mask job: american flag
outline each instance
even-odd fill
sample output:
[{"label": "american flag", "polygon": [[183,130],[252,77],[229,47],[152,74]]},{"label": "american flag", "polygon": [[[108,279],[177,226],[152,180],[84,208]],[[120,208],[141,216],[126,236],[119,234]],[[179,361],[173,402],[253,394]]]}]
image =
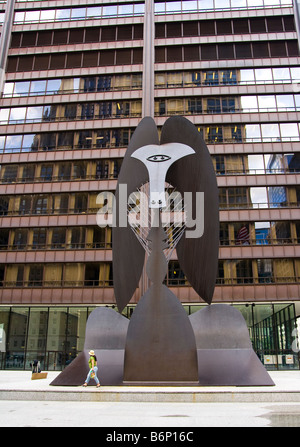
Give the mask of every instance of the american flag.
[{"label": "american flag", "polygon": [[249,233],[247,228],[244,224],[244,226],[242,226],[238,232],[236,240],[236,244],[241,245],[245,245],[249,244]]}]

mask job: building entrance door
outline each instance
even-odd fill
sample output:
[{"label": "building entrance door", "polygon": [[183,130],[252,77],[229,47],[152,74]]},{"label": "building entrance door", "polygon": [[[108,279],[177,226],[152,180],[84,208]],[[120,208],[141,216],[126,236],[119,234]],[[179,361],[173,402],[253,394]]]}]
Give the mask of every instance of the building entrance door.
[{"label": "building entrance door", "polygon": [[63,368],[62,362],[63,354],[62,352],[58,351],[49,351],[47,352],[46,361],[46,370],[49,371],[61,371]]}]

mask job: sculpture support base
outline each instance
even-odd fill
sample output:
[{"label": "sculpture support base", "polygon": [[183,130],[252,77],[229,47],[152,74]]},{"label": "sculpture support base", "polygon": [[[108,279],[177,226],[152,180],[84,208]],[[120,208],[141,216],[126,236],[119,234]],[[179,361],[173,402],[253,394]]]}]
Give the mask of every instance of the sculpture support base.
[{"label": "sculpture support base", "polygon": [[246,323],[241,313],[234,307],[224,304],[215,304],[206,307],[195,313],[190,316],[196,339],[198,360],[199,384],[203,386],[273,386],[274,383],[263,365],[253,350]]},{"label": "sculpture support base", "polygon": [[[231,386],[273,386],[274,382],[252,348],[247,326],[241,313],[231,306],[223,304],[215,304],[206,307],[188,317],[188,322],[193,331],[196,360],[193,353],[190,358],[192,366],[193,376],[178,376],[179,371],[188,372],[189,363],[181,362],[182,368],[177,368],[176,357],[173,353],[176,342],[172,344],[173,351],[169,352],[171,360],[166,363],[168,376],[156,375],[149,376],[145,373],[150,369],[160,367],[152,362],[151,349],[141,347],[142,360],[146,359],[149,363],[137,363],[133,355],[131,364],[125,363],[125,344],[129,337],[129,349],[138,349],[136,340],[130,345],[130,338],[129,321],[111,309],[105,308],[98,308],[93,311],[88,320],[86,331],[86,338],[84,351],[77,356],[67,368],[58,375],[51,385],[56,386],[78,386],[83,384],[88,372],[88,350],[94,349],[98,359],[98,377],[102,385],[107,386]],[[138,327],[142,334],[149,334],[146,325]],[[176,299],[175,303],[183,309],[176,297],[172,294],[171,300]],[[168,300],[165,301],[166,309],[170,310]],[[175,322],[174,317],[171,312],[168,317]],[[160,358],[164,357],[164,351],[160,350]],[[89,385],[95,386],[95,382],[91,380]],[[176,355],[181,355],[179,350]]]},{"label": "sculpture support base", "polygon": [[158,287],[151,286],[139,302],[133,314],[128,327],[125,350],[124,369],[124,384],[142,384],[162,386],[167,384],[177,386],[178,384],[182,385],[186,383],[198,385],[198,375],[197,356],[195,338],[190,321],[183,307],[175,295],[163,284]]}]

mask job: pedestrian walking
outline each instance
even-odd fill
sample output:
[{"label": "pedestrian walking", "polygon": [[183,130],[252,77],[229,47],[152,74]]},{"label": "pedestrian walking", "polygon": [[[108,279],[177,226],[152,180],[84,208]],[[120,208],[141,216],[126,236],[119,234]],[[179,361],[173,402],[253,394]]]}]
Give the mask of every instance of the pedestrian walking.
[{"label": "pedestrian walking", "polygon": [[84,384],[82,385],[85,387],[87,386],[91,378],[95,380],[96,384],[97,384],[96,387],[100,387],[100,383],[98,378],[97,375],[98,369],[97,362],[97,358],[94,351],[90,349],[89,353],[90,357],[88,362],[89,366],[89,372],[86,379]]}]

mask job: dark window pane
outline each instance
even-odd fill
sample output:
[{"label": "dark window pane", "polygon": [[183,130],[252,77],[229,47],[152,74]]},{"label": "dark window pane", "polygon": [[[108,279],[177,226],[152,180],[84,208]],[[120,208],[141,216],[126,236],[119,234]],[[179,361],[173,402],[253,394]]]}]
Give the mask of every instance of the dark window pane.
[{"label": "dark window pane", "polygon": [[50,65],[50,69],[57,69],[64,68],[65,66],[65,54],[52,54],[51,57]]},{"label": "dark window pane", "polygon": [[38,55],[36,56],[35,57],[34,66],[34,70],[46,70],[48,69],[49,61],[49,56],[47,55]]},{"label": "dark window pane", "polygon": [[70,44],[75,43],[83,43],[84,39],[83,37],[84,35],[84,29],[71,29],[70,31],[69,38],[69,42]]},{"label": "dark window pane", "polygon": [[251,47],[250,43],[237,43],[239,44],[235,44],[236,58],[250,58],[252,57],[251,52]]},{"label": "dark window pane", "polygon": [[250,20],[250,24],[251,32],[253,33],[257,33],[266,32],[265,19],[263,18],[253,18],[251,19]]},{"label": "dark window pane", "polygon": [[218,47],[218,53],[219,59],[233,59],[234,57],[233,44],[219,44]]},{"label": "dark window pane", "polygon": [[108,50],[106,51],[100,52],[100,65],[103,66],[109,65],[113,65],[115,64],[114,60],[115,56],[115,51],[113,50]]},{"label": "dark window pane", "polygon": [[231,21],[232,20],[218,20],[216,21],[217,29],[217,34],[220,35],[228,34],[232,34]]},{"label": "dark window pane", "polygon": [[132,26],[130,25],[126,25],[128,26],[118,26],[117,29],[117,40],[132,40]]},{"label": "dark window pane", "polygon": [[296,30],[295,26],[294,17],[292,16],[284,16],[283,18],[285,31],[294,31]]},{"label": "dark window pane", "polygon": [[108,27],[103,27],[101,30],[101,41],[115,41],[116,39],[116,28],[115,26],[112,26]]},{"label": "dark window pane", "polygon": [[22,42],[22,47],[33,46],[35,46],[36,42],[36,32],[26,32],[28,33],[23,33]]},{"label": "dark window pane", "polygon": [[176,46],[174,47],[167,47],[167,62],[171,62],[182,61],[182,47],[180,46]]},{"label": "dark window pane", "polygon": [[164,38],[165,36],[165,24],[163,23],[157,23],[155,26],[155,37],[158,38]]},{"label": "dark window pane", "polygon": [[204,60],[212,60],[217,59],[217,56],[216,45],[212,44],[207,44],[209,45],[201,45],[201,59]]},{"label": "dark window pane", "polygon": [[55,32],[54,30],[53,43],[55,45],[66,44],[68,39],[68,31],[66,30],[56,30]]},{"label": "dark window pane", "polygon": [[299,52],[298,41],[294,40],[295,41],[287,41],[288,54],[290,57],[293,56],[298,56],[299,54]]},{"label": "dark window pane", "polygon": [[33,66],[33,56],[24,56],[19,58],[18,71],[31,71]]},{"label": "dark window pane", "polygon": [[234,34],[244,34],[249,33],[248,19],[234,19],[233,22],[233,26]]},{"label": "dark window pane", "polygon": [[133,49],[133,59],[132,63],[135,64],[139,64],[143,62],[143,52],[142,48],[135,48],[137,49]]},{"label": "dark window pane", "polygon": [[82,53],[68,53],[67,55],[67,59],[66,68],[76,68],[81,67],[81,61]]},{"label": "dark window pane", "polygon": [[280,15],[279,17],[267,17],[267,24],[268,32],[279,32],[283,31],[282,17],[281,19]]},{"label": "dark window pane", "polygon": [[38,46],[51,45],[52,43],[52,31],[40,31],[42,32],[38,32],[38,37],[37,44]]},{"label": "dark window pane", "polygon": [[167,37],[181,37],[181,23],[177,22],[172,23],[171,21],[171,23],[167,23]]},{"label": "dark window pane", "polygon": [[199,45],[191,45],[187,46],[184,46],[184,61],[194,61],[199,60]]},{"label": "dark window pane", "polygon": [[287,56],[285,42],[281,41],[276,41],[278,42],[270,42],[270,49],[271,55],[272,57],[277,56]]},{"label": "dark window pane", "polygon": [[143,37],[143,25],[134,25],[134,39],[142,39]]},{"label": "dark window pane", "polygon": [[131,64],[131,50],[129,49],[123,49],[121,50],[117,50],[116,53],[116,64],[118,65],[127,64]]},{"label": "dark window pane", "polygon": [[183,36],[198,36],[199,32],[198,29],[198,22],[183,22]]},{"label": "dark window pane", "polygon": [[93,51],[91,52],[84,52],[83,55],[83,62],[82,66],[85,67],[99,66],[98,65],[98,51]]},{"label": "dark window pane", "polygon": [[18,57],[8,57],[7,64],[7,66],[6,71],[10,73],[13,72],[17,71]]},{"label": "dark window pane", "polygon": [[215,35],[215,22],[212,20],[206,20],[200,22],[200,35]]},{"label": "dark window pane", "polygon": [[254,58],[269,57],[269,52],[268,43],[266,42],[258,42],[252,44],[253,54],[253,56]]},{"label": "dark window pane", "polygon": [[10,47],[12,48],[16,48],[20,47],[21,43],[21,41],[22,33],[12,33],[11,43]]},{"label": "dark window pane", "polygon": [[161,62],[165,62],[165,47],[156,47],[155,50],[155,62],[157,63]]},{"label": "dark window pane", "polygon": [[94,28],[88,28],[86,29],[85,40],[86,43],[93,42],[99,42],[99,40],[100,28],[92,27]]}]

